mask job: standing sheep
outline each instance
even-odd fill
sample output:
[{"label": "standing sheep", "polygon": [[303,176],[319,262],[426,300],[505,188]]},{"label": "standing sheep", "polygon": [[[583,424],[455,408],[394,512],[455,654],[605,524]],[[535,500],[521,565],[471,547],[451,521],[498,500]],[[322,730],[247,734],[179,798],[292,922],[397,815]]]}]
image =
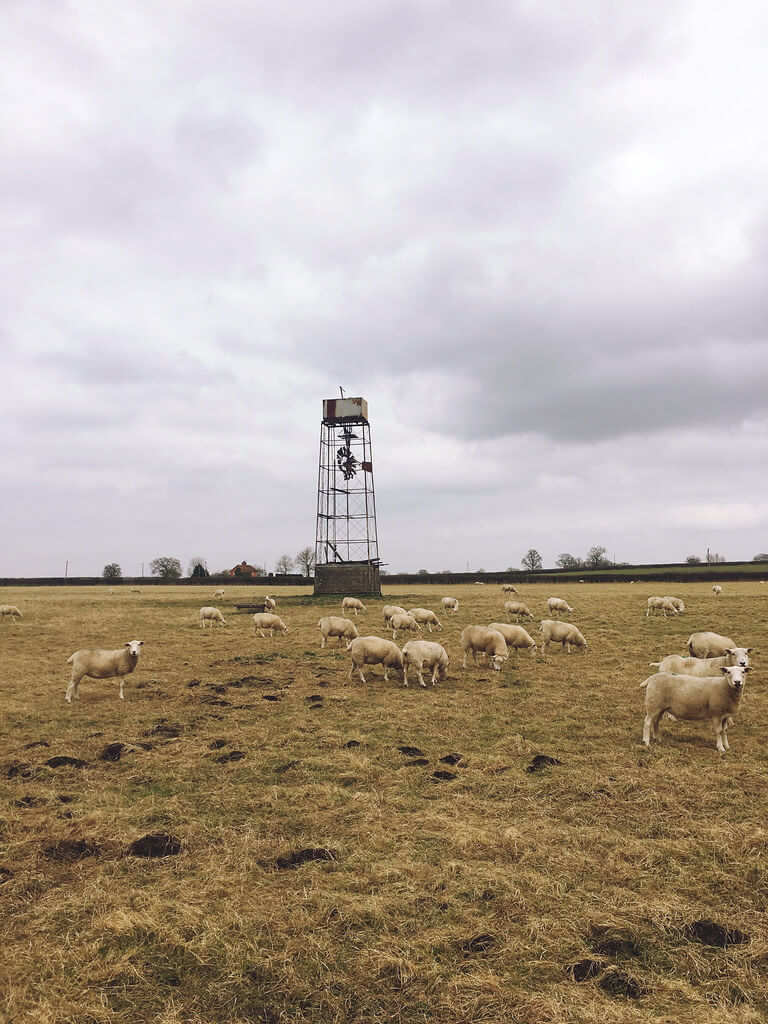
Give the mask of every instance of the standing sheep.
[{"label": "standing sheep", "polygon": [[333,638],[351,641],[359,636],[357,628],[351,620],[337,616],[327,616],[319,618],[318,625],[321,631],[321,648],[325,648],[327,644],[326,642]]},{"label": "standing sheep", "polygon": [[421,640],[407,642],[402,649],[403,663],[404,686],[408,686],[408,668],[412,667],[416,672],[421,686],[426,688],[422,672],[432,670],[431,682],[434,686],[438,677],[441,681],[446,678],[449,665],[448,655],[444,648],[439,643]]},{"label": "standing sheep", "polygon": [[357,618],[358,613],[364,614],[368,611],[366,607],[358,598],[350,597],[344,597],[342,601],[342,613],[345,614],[353,611]]},{"label": "standing sheep", "polygon": [[446,612],[449,611],[457,615],[459,608],[459,601],[453,597],[445,596],[441,599],[441,605]]},{"label": "standing sheep", "polygon": [[509,584],[503,584],[502,587],[502,593],[509,593],[518,594],[517,589],[513,585]]},{"label": "standing sheep", "polygon": [[723,667],[735,666],[749,668],[749,655],[754,649],[733,647],[728,649],[725,655],[721,657],[707,659],[672,655],[665,657],[660,663],[650,663],[650,667],[657,668],[659,673],[702,677],[715,675]]},{"label": "standing sheep", "polygon": [[384,681],[388,682],[388,673],[390,668],[403,668],[403,656],[396,644],[391,641],[374,636],[357,637],[347,645],[347,650],[350,654],[351,660],[351,665],[348,678],[353,679],[353,672],[357,671],[362,682],[366,682],[362,669],[363,665],[383,664],[384,670]]},{"label": "standing sheep", "polygon": [[729,721],[739,710],[747,674],[751,669],[737,666],[725,666],[720,669],[722,675],[707,677],[699,677],[658,673],[652,676],[641,684],[645,689],[645,716],[642,741],[647,748],[653,739],[659,740],[659,723],[664,713],[669,713],[677,720],[710,720],[714,725],[717,737],[717,750],[723,754],[729,747],[727,733]]},{"label": "standing sheep", "polygon": [[542,655],[550,643],[558,643],[565,647],[567,653],[571,654],[571,645],[586,650],[588,645],[584,637],[574,625],[560,621],[548,620],[543,620],[540,626],[543,642],[541,648]]},{"label": "standing sheep", "polygon": [[501,671],[502,663],[508,659],[508,649],[504,638],[501,633],[483,626],[466,626],[462,632],[460,639],[463,655],[463,668],[467,669],[467,656],[471,651],[474,665],[478,666],[477,655],[479,653],[487,658],[494,671]]},{"label": "standing sheep", "polygon": [[254,628],[254,634],[258,631],[261,637],[265,636],[264,630],[267,630],[272,637],[277,632],[284,634],[288,632],[288,627],[278,615],[270,613],[263,612],[257,613],[253,616]]},{"label": "standing sheep", "polygon": [[528,617],[532,619],[534,618],[533,614],[525,603],[508,601],[504,606],[508,621],[511,621],[511,617],[513,616],[517,619]]},{"label": "standing sheep", "polygon": [[666,618],[669,611],[673,616],[678,616],[678,611],[669,598],[660,596],[652,596],[647,599],[646,619],[650,616],[652,612],[661,611],[662,615]]},{"label": "standing sheep", "polygon": [[13,623],[17,617],[22,620],[23,616],[22,613],[16,606],[5,604],[0,606],[0,621],[4,621],[7,615]]},{"label": "standing sheep", "polygon": [[268,595],[264,599],[263,603],[264,611],[266,612],[273,611],[276,607],[276,603],[275,599]]},{"label": "standing sheep", "polygon": [[396,639],[399,631],[414,631],[422,632],[422,628],[413,616],[407,613],[397,613],[390,619],[390,627],[393,631],[393,639]]},{"label": "standing sheep", "polygon": [[74,653],[66,662],[72,665],[71,677],[64,699],[69,703],[78,696],[78,688],[82,678],[103,679],[116,677],[120,678],[119,698],[124,699],[124,681],[123,677],[133,672],[137,665],[141,646],[145,642],[138,640],[132,640],[119,649],[113,650],[99,650],[83,649]]},{"label": "standing sheep", "polygon": [[434,612],[428,609],[418,607],[410,609],[408,613],[421,625],[427,624],[430,634],[432,630],[433,625],[440,631],[442,631],[442,625]]},{"label": "standing sheep", "polygon": [[214,598],[223,597],[225,596],[225,592],[223,588],[218,588],[214,593]]},{"label": "standing sheep", "polygon": [[547,602],[548,608],[551,615],[556,614],[558,619],[560,613],[563,612],[572,613],[573,609],[569,606],[565,600],[555,597],[550,597]]},{"label": "standing sheep", "polygon": [[722,593],[722,587],[718,585],[713,585],[712,590],[715,595],[718,595]]},{"label": "standing sheep", "polygon": [[396,614],[407,614],[405,608],[395,605],[385,605],[382,610],[385,626],[390,627],[391,618]]},{"label": "standing sheep", "polygon": [[200,617],[200,624],[201,628],[205,628],[208,623],[212,629],[215,623],[216,624],[226,627],[226,621],[222,613],[218,608],[211,606],[205,606],[200,609],[199,615]]},{"label": "standing sheep", "polygon": [[698,658],[711,658],[724,656],[729,649],[737,646],[730,638],[711,632],[697,632],[690,636],[686,645],[690,656]]},{"label": "standing sheep", "polygon": [[499,632],[504,638],[508,648],[517,650],[520,649],[530,649],[532,656],[536,654],[537,648],[537,644],[527,631],[522,626],[505,623],[498,623],[494,622],[489,624],[488,628]]}]

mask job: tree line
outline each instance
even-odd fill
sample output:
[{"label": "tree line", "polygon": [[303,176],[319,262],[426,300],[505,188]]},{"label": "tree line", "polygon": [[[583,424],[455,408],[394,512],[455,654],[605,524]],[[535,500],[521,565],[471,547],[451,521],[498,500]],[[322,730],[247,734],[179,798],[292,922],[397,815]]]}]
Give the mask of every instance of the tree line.
[{"label": "tree line", "polygon": [[[275,564],[275,573],[280,574],[287,574],[296,570],[306,577],[311,574],[315,563],[314,550],[308,546],[301,549],[295,557],[284,554],[279,557]],[[149,564],[150,576],[166,580],[176,580],[181,578],[183,574],[181,561],[177,558],[169,556],[162,556],[152,560]],[[188,564],[188,578],[202,578],[224,576],[228,575],[229,570],[211,573],[208,568],[207,560],[200,556],[194,556]],[[116,581],[123,578],[123,573],[120,565],[116,562],[105,565],[102,571],[102,579],[109,581]],[[267,576],[267,569],[262,565],[255,564],[254,567],[260,575]]]}]

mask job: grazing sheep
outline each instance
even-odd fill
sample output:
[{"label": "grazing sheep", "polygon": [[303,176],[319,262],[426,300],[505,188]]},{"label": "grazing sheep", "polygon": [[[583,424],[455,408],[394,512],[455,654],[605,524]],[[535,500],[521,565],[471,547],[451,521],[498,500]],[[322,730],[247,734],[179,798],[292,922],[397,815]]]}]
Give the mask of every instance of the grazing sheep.
[{"label": "grazing sheep", "polygon": [[410,666],[416,670],[421,687],[427,687],[422,674],[424,670],[432,670],[431,681],[434,686],[438,677],[441,681],[446,678],[449,664],[449,659],[446,651],[439,643],[421,640],[407,642],[402,649],[404,685],[409,686],[407,671]]},{"label": "grazing sheep", "polygon": [[327,641],[333,638],[342,639],[351,641],[359,636],[357,628],[351,620],[337,616],[324,616],[319,619],[318,624],[322,634],[321,647],[325,649]]},{"label": "grazing sheep", "polygon": [[110,596],[114,594],[114,591],[111,587],[108,591],[108,595]]},{"label": "grazing sheep", "polygon": [[398,631],[417,631],[422,632],[422,628],[414,617],[407,613],[397,613],[390,619],[390,627],[393,631],[393,639],[396,639]]},{"label": "grazing sheep", "polygon": [[6,616],[10,617],[11,621],[15,621],[17,617],[20,619],[24,617],[21,612],[15,605],[4,605],[0,605],[0,621],[4,621]]},{"label": "grazing sheep", "polygon": [[679,615],[685,614],[685,606],[683,601],[681,598],[673,596],[667,596],[663,599],[670,602],[676,610]]},{"label": "grazing sheep", "polygon": [[430,634],[432,630],[433,625],[440,631],[442,631],[442,625],[434,612],[428,609],[418,607],[410,609],[408,613],[421,625],[427,624]]},{"label": "grazing sheep", "polygon": [[263,612],[257,613],[253,616],[254,626],[254,634],[258,631],[261,636],[265,636],[264,630],[268,631],[272,637],[277,631],[284,635],[288,631],[288,627],[278,615],[270,613]]},{"label": "grazing sheep", "polygon": [[449,611],[457,615],[459,608],[459,601],[453,597],[446,596],[441,599],[441,605],[446,612]]},{"label": "grazing sheep", "polygon": [[481,586],[485,585],[483,581],[475,581],[474,584],[474,586]]},{"label": "grazing sheep", "polygon": [[141,593],[140,589],[138,589],[132,588],[130,592],[133,593],[137,594]]},{"label": "grazing sheep", "polygon": [[657,668],[659,673],[700,677],[713,676],[723,667],[735,666],[742,667],[749,667],[749,654],[754,648],[742,648],[734,647],[728,649],[725,655],[721,657],[707,659],[672,655],[665,657],[660,663],[650,663],[650,667]]},{"label": "grazing sheep", "polygon": [[263,601],[264,612],[275,610],[276,606],[276,601],[268,595],[266,595]]},{"label": "grazing sheep", "polygon": [[351,665],[348,678],[353,680],[353,672],[357,671],[362,682],[366,682],[362,669],[363,665],[383,664],[384,669],[384,682],[388,681],[388,673],[390,668],[403,668],[403,656],[397,645],[391,641],[374,636],[367,636],[354,639],[346,646],[351,658]]},{"label": "grazing sheep", "polygon": [[588,645],[584,637],[574,625],[560,621],[542,620],[540,628],[543,639],[541,647],[542,655],[550,643],[558,643],[565,647],[566,651],[570,654],[572,645],[586,650]]},{"label": "grazing sheep", "polygon": [[572,613],[573,609],[569,606],[565,600],[555,597],[550,597],[547,602],[548,608],[551,615],[556,613],[558,618],[560,613],[563,612]]},{"label": "grazing sheep", "polygon": [[489,624],[488,628],[499,632],[504,638],[508,648],[516,649],[530,649],[532,654],[535,655],[537,648],[537,644],[527,631],[522,626],[505,623],[498,623],[494,622]]},{"label": "grazing sheep", "polygon": [[660,611],[665,618],[668,612],[677,617],[678,611],[669,598],[658,596],[648,597],[646,613],[646,619],[650,616],[652,612],[656,612]]},{"label": "grazing sheep", "polygon": [[474,664],[478,665],[477,654],[485,655],[494,670],[501,671],[501,664],[508,659],[508,651],[505,639],[500,632],[483,626],[466,626],[462,632],[460,640],[463,653],[463,668],[467,669],[467,655],[471,651]]},{"label": "grazing sheep", "polygon": [[225,596],[225,592],[223,588],[220,588],[214,592],[214,598],[216,598]]},{"label": "grazing sheep", "polygon": [[729,649],[738,646],[730,638],[711,632],[697,632],[690,636],[686,645],[690,656],[693,657],[706,659],[724,656]]},{"label": "grazing sheep", "polygon": [[518,594],[517,589],[513,585],[509,584],[503,584],[502,587],[502,593],[511,593]]},{"label": "grazing sheep", "polygon": [[659,740],[659,723],[664,713],[669,713],[677,720],[711,720],[715,728],[717,737],[717,750],[722,753],[729,749],[727,733],[729,721],[738,712],[749,667],[723,666],[719,671],[723,674],[709,677],[700,677],[662,673],[655,674],[641,684],[645,689],[645,716],[643,734],[643,742],[646,747],[650,746],[652,738]]},{"label": "grazing sheep", "polygon": [[400,606],[394,605],[385,605],[382,610],[385,626],[390,627],[390,622],[393,615],[398,614],[407,614],[406,609]]},{"label": "grazing sheep", "polygon": [[208,623],[212,629],[215,623],[226,627],[226,621],[222,613],[218,608],[211,606],[206,606],[201,608],[199,613],[200,617],[200,624],[201,628],[205,628]]},{"label": "grazing sheep", "polygon": [[347,613],[353,611],[356,617],[360,613],[364,614],[368,611],[366,607],[359,599],[352,597],[345,597],[342,601],[342,612]]},{"label": "grazing sheep", "polygon": [[722,593],[722,587],[718,585],[713,585],[712,590],[715,595],[718,595]]},{"label": "grazing sheep", "polygon": [[504,606],[508,621],[511,621],[511,617],[514,616],[517,618],[534,618],[533,614],[526,604],[519,602],[506,602]]},{"label": "grazing sheep", "polygon": [[103,679],[116,677],[120,678],[119,698],[124,699],[124,676],[133,672],[137,665],[141,646],[145,643],[140,640],[132,640],[119,649],[113,650],[99,650],[83,649],[75,652],[66,662],[72,665],[72,674],[64,699],[69,703],[78,696],[78,688],[82,678]]}]

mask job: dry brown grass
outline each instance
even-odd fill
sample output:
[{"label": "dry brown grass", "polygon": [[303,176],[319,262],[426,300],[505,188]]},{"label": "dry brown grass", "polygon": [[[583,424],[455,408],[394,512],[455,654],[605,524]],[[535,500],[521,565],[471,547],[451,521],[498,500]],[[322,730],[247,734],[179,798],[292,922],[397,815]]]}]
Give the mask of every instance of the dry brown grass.
[{"label": "dry brown grass", "polygon": [[[718,757],[709,725],[667,724],[664,744],[648,754],[641,749],[642,690],[649,662],[679,650],[692,630],[712,628],[761,649],[768,601],[756,584],[730,584],[717,600],[706,583],[669,587],[687,601],[685,618],[645,621],[645,601],[656,585],[574,585],[560,588],[590,644],[589,654],[514,655],[503,673],[460,668],[459,634],[464,624],[499,619],[504,599],[499,586],[451,588],[462,604],[441,637],[453,660],[448,681],[431,690],[385,683],[375,667],[367,685],[347,683],[346,653],[320,650],[317,619],[337,606],[280,590],[277,611],[290,622],[286,638],[254,639],[247,617],[234,613],[234,588],[220,602],[231,628],[200,631],[196,611],[212,594],[197,588],[146,589],[139,595],[95,589],[5,590],[0,597],[22,607],[25,620],[0,627],[0,700],[5,720],[0,769],[3,802],[0,899],[5,910],[0,979],[5,1019],[40,1024],[167,1022],[547,1022],[764,1022],[768,1008],[768,926],[766,922],[766,706],[759,667],[749,680],[742,714],[731,729],[732,753]],[[120,702],[115,681],[83,681],[79,703],[64,705],[68,655],[79,646],[118,646],[131,637],[146,640],[141,662]],[[382,634],[380,608],[388,599],[438,608],[443,588],[399,587],[357,621],[362,631]],[[704,917],[746,933],[750,941],[720,949],[693,940],[685,926]],[[182,843],[179,855],[149,860],[126,855],[127,844],[149,832],[169,832]],[[90,842],[93,855],[72,862],[50,859],[62,839]],[[334,858],[280,868],[278,859],[303,848],[326,848]],[[519,595],[543,618],[551,587],[526,586]],[[98,760],[105,745],[117,741],[138,746],[115,763]],[[49,768],[43,763],[58,753],[82,758],[88,766]],[[538,752],[563,762],[532,774],[524,770]],[[413,766],[397,746],[418,746],[430,764]],[[29,763],[31,775],[7,775],[16,763]],[[438,759],[453,751],[463,757],[453,768]],[[435,770],[451,770],[456,780],[435,782]],[[222,763],[215,758],[236,749],[243,759]]]}]

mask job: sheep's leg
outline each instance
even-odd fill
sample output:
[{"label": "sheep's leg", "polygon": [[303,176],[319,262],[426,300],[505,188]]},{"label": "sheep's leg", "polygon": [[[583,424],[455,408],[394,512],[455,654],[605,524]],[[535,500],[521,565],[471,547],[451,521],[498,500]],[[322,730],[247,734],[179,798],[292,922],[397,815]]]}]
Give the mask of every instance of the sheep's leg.
[{"label": "sheep's leg", "polygon": [[652,725],[651,715],[647,714],[644,721],[643,734],[643,743],[646,747],[650,747],[651,743]]},{"label": "sheep's leg", "polygon": [[65,698],[66,702],[71,703],[72,697],[76,695],[76,690],[82,677],[78,677],[76,682],[76,675],[74,669],[71,678],[65,694]]},{"label": "sheep's leg", "polygon": [[[419,681],[421,686],[425,689],[427,684],[424,681],[422,673],[423,673],[423,665],[419,668],[418,675]],[[434,683],[434,677],[432,681]]]},{"label": "sheep's leg", "polygon": [[322,635],[321,642],[321,649],[325,649],[326,645],[326,637]]},{"label": "sheep's leg", "polygon": [[567,653],[570,654],[571,652],[570,644],[566,641],[564,645]]},{"label": "sheep's leg", "polygon": [[385,664],[383,665],[384,673],[384,681],[388,683],[388,675],[389,667]]},{"label": "sheep's leg", "polygon": [[726,750],[730,750],[730,745],[728,739],[728,729],[730,722],[730,718],[726,717],[723,721],[722,726],[722,737],[724,746]]},{"label": "sheep's leg", "polygon": [[120,676],[119,697],[120,699],[124,699],[124,678]]},{"label": "sheep's leg", "polygon": [[351,664],[350,669],[348,675],[348,679],[351,680],[353,679],[353,675],[355,668],[354,660]]},{"label": "sheep's leg", "polygon": [[468,651],[464,650],[463,662],[462,666],[466,671],[467,665],[467,657]]},{"label": "sheep's leg", "polygon": [[541,653],[544,654],[547,647],[550,641],[546,640],[542,643],[541,648]]},{"label": "sheep's leg", "polygon": [[408,668],[407,664],[404,659],[403,666],[403,671],[404,687],[408,687],[409,685],[407,673],[407,668]]},{"label": "sheep's leg", "polygon": [[361,667],[358,667],[358,671],[360,678],[363,683],[367,683]]},{"label": "sheep's leg", "polygon": [[660,711],[653,719],[653,738],[658,741],[660,741],[660,733],[659,728],[661,719],[665,711]]},{"label": "sheep's leg", "polygon": [[715,727],[717,740],[716,745],[718,752],[723,753],[727,750],[724,741],[724,719],[717,719],[715,722]]}]

